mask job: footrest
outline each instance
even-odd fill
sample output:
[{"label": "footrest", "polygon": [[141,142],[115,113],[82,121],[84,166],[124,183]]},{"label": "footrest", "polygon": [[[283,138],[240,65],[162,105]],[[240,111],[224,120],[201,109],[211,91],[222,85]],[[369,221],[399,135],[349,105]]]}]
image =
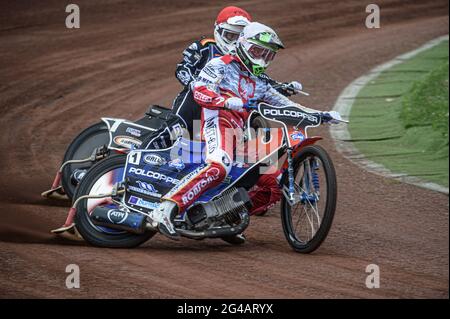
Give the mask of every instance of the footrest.
[{"label": "footrest", "polygon": [[64,226],[64,225],[59,228],[52,230],[51,229],[51,233],[58,234],[62,233],[66,231],[70,231],[74,229],[75,225],[75,223],[72,223],[72,224],[68,226]]},{"label": "footrest", "polygon": [[65,193],[62,186],[58,186],[58,187],[45,191],[42,193],[41,194],[42,197],[47,198],[63,200],[69,200],[69,199]]}]

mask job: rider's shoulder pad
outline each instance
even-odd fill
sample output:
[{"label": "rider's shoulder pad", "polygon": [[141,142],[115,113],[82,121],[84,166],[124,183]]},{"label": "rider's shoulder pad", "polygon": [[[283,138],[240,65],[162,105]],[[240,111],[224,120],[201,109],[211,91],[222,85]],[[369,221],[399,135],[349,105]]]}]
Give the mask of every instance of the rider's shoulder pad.
[{"label": "rider's shoulder pad", "polygon": [[208,38],[203,38],[199,41],[201,45],[202,47],[203,45],[203,47],[208,45],[210,44],[214,44],[216,43],[214,39]]},{"label": "rider's shoulder pad", "polygon": [[195,51],[199,51],[197,50],[201,49],[202,45],[201,45],[200,41],[194,41],[194,42],[190,44],[187,48],[187,50]]}]

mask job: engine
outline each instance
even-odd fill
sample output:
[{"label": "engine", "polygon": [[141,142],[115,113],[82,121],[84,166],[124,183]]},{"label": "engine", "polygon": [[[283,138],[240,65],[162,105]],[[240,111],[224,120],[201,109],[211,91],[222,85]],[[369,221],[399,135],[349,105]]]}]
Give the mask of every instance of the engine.
[{"label": "engine", "polygon": [[232,188],[224,192],[218,199],[205,203],[198,203],[191,207],[187,212],[187,222],[191,224],[194,228],[199,229],[205,228],[215,221],[224,222],[230,225],[238,224],[241,220],[241,213],[251,208],[252,204],[247,191],[243,188]]}]

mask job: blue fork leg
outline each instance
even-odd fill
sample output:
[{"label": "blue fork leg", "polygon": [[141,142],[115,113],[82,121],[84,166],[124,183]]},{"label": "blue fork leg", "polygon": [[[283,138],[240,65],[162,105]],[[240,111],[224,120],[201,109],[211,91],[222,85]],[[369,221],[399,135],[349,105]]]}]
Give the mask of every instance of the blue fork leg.
[{"label": "blue fork leg", "polygon": [[319,184],[318,175],[316,171],[318,168],[316,164],[312,161],[305,161],[303,165],[304,165],[303,188],[303,190],[300,196],[300,200],[303,205],[308,202],[312,204],[316,203],[318,199],[317,193],[319,190]]},{"label": "blue fork leg", "polygon": [[320,167],[320,165],[317,159],[315,158],[314,158],[311,160],[312,164],[311,171],[312,177],[312,181],[315,193],[319,193],[320,189],[320,187],[318,171]]},{"label": "blue fork leg", "polygon": [[287,152],[288,162],[288,171],[289,191],[289,198],[292,203],[296,202],[295,201],[294,194],[295,196],[294,177],[293,161],[292,156],[292,148],[288,148]]}]

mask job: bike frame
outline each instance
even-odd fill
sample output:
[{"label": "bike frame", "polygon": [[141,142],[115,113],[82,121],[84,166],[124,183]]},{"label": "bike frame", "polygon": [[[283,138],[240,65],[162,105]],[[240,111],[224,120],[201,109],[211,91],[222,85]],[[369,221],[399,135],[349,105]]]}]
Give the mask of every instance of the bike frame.
[{"label": "bike frame", "polygon": [[[321,117],[305,111],[296,105],[279,107],[260,102],[257,107],[257,112],[267,120],[276,122],[282,124],[283,138],[280,149],[286,148],[286,157],[282,162],[281,168],[285,172],[287,172],[288,184],[288,188],[287,192],[283,188],[283,193],[287,201],[292,205],[296,204],[301,198],[295,199],[294,170],[294,160],[297,154],[306,146],[315,144],[315,143],[323,138],[319,136],[308,137],[308,128],[313,127],[318,127],[321,123]],[[282,110],[274,115],[272,114],[275,112],[266,112],[267,108]],[[314,117],[316,118],[316,125],[311,121]],[[280,160],[284,155],[284,151],[279,158]],[[310,115],[302,116],[298,114],[308,114]],[[299,113],[294,112],[296,108]],[[271,114],[268,116],[264,113]]]}]

